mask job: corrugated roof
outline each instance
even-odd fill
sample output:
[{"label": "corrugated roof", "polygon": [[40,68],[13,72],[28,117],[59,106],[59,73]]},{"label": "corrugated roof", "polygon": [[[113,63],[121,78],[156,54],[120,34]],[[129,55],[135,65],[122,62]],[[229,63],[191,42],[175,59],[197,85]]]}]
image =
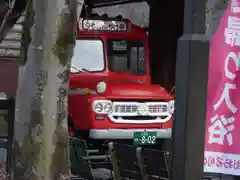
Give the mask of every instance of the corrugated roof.
[{"label": "corrugated roof", "polygon": [[14,59],[19,58],[20,54],[21,42],[22,33],[23,25],[22,25],[24,20],[24,16],[21,16],[18,20],[17,22],[13,27],[7,34],[7,35],[2,42],[1,44],[0,42],[0,58],[3,59]]},{"label": "corrugated roof", "polygon": [[101,15],[106,13],[111,17],[116,17],[117,15],[121,15],[125,18],[130,20],[136,25],[141,27],[148,28],[149,26],[149,11],[150,13],[149,5],[145,2],[134,2],[136,3],[123,4],[111,6],[102,7],[98,8],[93,8],[93,12],[95,12]]}]

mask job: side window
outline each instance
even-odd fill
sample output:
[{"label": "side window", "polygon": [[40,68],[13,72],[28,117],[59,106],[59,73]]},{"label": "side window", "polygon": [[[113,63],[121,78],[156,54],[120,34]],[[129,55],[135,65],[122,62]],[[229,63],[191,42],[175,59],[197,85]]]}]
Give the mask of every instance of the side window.
[{"label": "side window", "polygon": [[137,40],[117,39],[109,39],[108,42],[108,58],[109,70],[113,72],[129,72],[136,75],[144,75],[146,72],[146,64],[145,49],[144,44],[145,46],[145,41],[141,40]]},{"label": "side window", "polygon": [[145,54],[145,48],[142,46],[138,48],[138,63],[139,71],[142,71],[140,72],[145,73],[146,69],[146,65]]},{"label": "side window", "polygon": [[136,47],[131,47],[130,50],[130,59],[129,57],[130,61],[130,71],[135,74],[137,74],[138,70],[138,48]]},{"label": "side window", "polygon": [[113,72],[127,72],[128,70],[128,44],[127,40],[113,39],[112,39],[108,41],[108,48],[109,70]]},{"label": "side window", "polygon": [[144,46],[137,46],[137,44],[134,44],[130,49],[130,68],[132,73],[141,75],[146,73],[146,66],[145,51]]}]

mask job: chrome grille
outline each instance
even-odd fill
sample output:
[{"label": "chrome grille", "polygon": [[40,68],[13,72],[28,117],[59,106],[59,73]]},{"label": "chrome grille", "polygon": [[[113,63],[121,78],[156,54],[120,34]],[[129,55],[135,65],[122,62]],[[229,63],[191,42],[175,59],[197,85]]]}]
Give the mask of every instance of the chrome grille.
[{"label": "chrome grille", "polygon": [[[113,112],[108,115],[109,119],[115,123],[129,123],[138,124],[151,123],[162,122],[166,122],[171,119],[172,114],[168,112],[168,102],[148,102],[144,103],[136,102],[113,102]],[[147,113],[143,115],[140,112],[142,110],[141,108],[143,104],[147,105],[147,110],[146,108]],[[139,110],[139,105],[140,107],[140,111]]]},{"label": "chrome grille", "polygon": [[116,105],[115,108],[115,112],[120,113],[128,113],[137,112],[137,105]]},{"label": "chrome grille", "polygon": [[[119,113],[136,113],[137,111],[138,105],[142,104],[141,103],[131,104],[124,104],[120,103],[122,104],[115,103],[114,110],[114,112]],[[152,104],[150,103],[146,103],[148,106],[148,111],[151,113],[161,113],[168,112],[168,104],[164,102],[165,103],[161,103],[155,104],[157,103]]]},{"label": "chrome grille", "polygon": [[150,116],[152,115],[156,116],[158,115],[162,116],[166,116],[166,113],[168,113],[168,103],[166,102],[149,102],[145,103],[131,102],[113,102],[113,113],[116,113],[118,117],[119,116],[123,115],[127,116],[129,115],[133,116],[137,116],[138,114],[138,107],[144,104],[148,106],[148,112]]},{"label": "chrome grille", "polygon": [[148,109],[150,113],[160,113],[167,112],[168,111],[168,107],[167,104],[157,104],[155,105],[149,105]]}]

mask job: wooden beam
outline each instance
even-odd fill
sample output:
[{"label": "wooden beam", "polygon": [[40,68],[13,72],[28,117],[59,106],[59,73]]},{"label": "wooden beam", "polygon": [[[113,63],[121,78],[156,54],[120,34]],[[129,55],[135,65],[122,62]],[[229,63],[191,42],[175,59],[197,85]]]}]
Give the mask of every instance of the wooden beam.
[{"label": "wooden beam", "polygon": [[92,0],[93,7],[96,8],[110,6],[125,4],[126,4],[137,2],[141,2],[145,0]]},{"label": "wooden beam", "polygon": [[205,126],[206,112],[207,84],[208,80],[208,70],[209,48],[209,40],[205,35],[205,19],[206,1],[198,0],[185,0],[184,34],[179,40],[178,45],[178,52],[176,68],[176,91],[175,118],[173,122],[173,132],[172,136],[173,142],[172,151],[171,180],[203,180],[204,147]]}]

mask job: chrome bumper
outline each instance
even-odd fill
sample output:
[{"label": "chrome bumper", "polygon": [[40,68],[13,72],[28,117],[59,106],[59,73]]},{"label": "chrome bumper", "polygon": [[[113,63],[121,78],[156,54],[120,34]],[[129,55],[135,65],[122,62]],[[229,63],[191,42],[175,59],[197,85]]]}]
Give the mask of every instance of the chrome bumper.
[{"label": "chrome bumper", "polygon": [[95,139],[133,139],[134,133],[135,132],[157,132],[157,138],[160,139],[170,139],[171,137],[172,129],[91,129],[89,132],[89,134],[90,138]]}]

